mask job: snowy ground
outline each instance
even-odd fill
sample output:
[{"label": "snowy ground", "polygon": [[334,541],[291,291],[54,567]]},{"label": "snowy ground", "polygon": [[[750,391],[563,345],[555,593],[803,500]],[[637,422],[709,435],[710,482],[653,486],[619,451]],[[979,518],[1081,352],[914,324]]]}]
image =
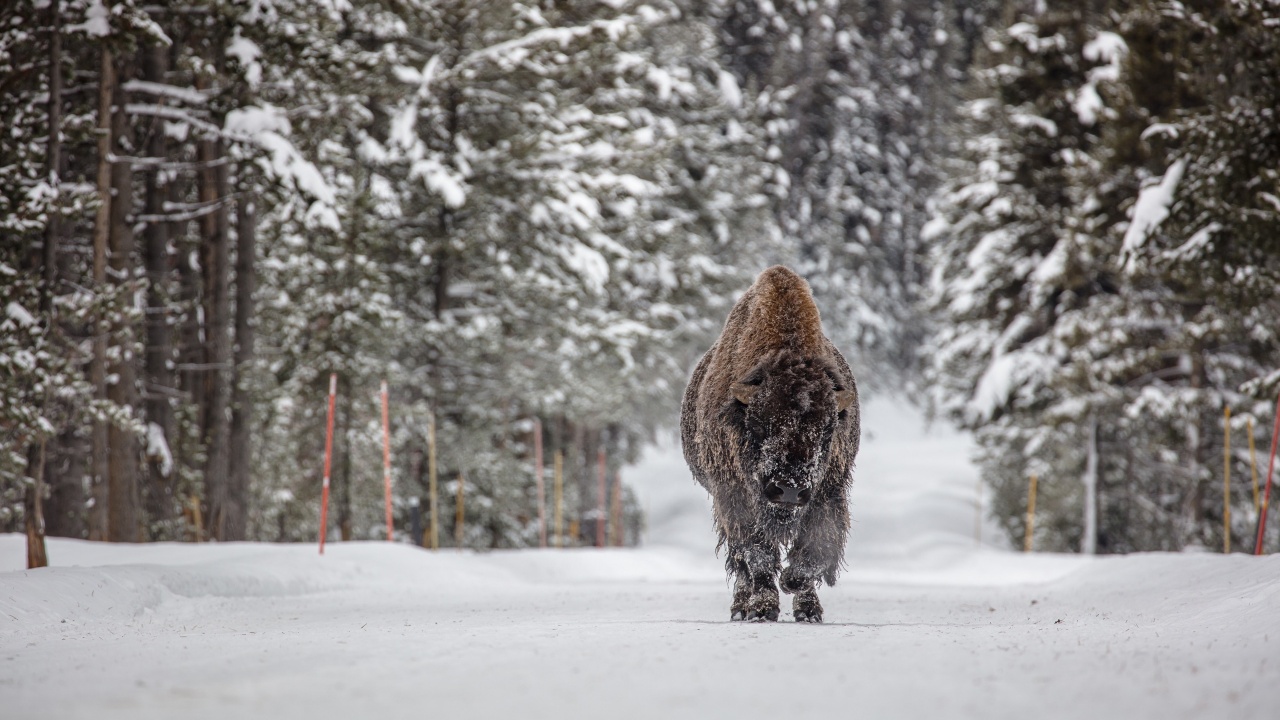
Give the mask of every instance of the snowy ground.
[{"label": "snowy ground", "polygon": [[1090,561],[1070,556],[1024,555],[975,541],[975,478],[963,436],[924,429],[916,415],[880,401],[865,409],[866,438],[857,474],[849,570],[823,597],[826,625],[727,623],[729,595],[709,531],[709,511],[673,447],[659,448],[631,473],[651,514],[651,538],[645,549],[433,554],[403,545],[333,542],[321,559],[313,547],[251,544],[112,546],[54,539],[49,548],[54,569],[24,572],[23,538],[0,535],[0,718],[347,718],[382,717],[835,718],[1275,718],[1280,677],[1280,557],[1152,554]]}]

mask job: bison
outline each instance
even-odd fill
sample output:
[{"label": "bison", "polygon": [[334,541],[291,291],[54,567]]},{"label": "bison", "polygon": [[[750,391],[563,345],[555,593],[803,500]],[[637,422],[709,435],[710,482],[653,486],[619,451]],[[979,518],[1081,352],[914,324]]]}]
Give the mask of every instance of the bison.
[{"label": "bison", "polygon": [[[734,581],[730,620],[776,621],[779,614],[778,580],[784,593],[794,594],[793,611],[796,622],[822,622],[822,610],[816,590],[821,580],[833,586],[841,568],[849,521],[847,495],[860,438],[859,403],[854,377],[845,359],[822,332],[819,312],[806,281],[788,268],[777,266],[765,269],[732,309],[719,338],[697,365],[683,397],[681,423],[683,452],[695,479],[712,496],[718,541],[716,551],[727,549],[726,570]],[[786,548],[787,568],[781,568],[781,548]]]}]

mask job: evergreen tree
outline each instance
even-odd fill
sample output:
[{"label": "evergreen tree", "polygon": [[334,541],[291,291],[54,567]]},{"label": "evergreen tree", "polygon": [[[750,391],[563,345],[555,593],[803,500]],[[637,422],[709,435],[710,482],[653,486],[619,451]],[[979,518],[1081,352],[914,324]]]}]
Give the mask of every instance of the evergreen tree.
[{"label": "evergreen tree", "polygon": [[813,285],[828,330],[840,345],[852,351],[851,361],[868,386],[899,387],[913,378],[914,356],[925,326],[918,305],[925,248],[917,239],[927,215],[925,205],[938,180],[937,166],[946,149],[941,133],[949,114],[955,76],[964,72],[956,16],[936,3],[827,0],[819,3],[738,1],[714,3],[710,12],[718,19],[726,63],[752,100],[769,142],[769,159],[775,163],[774,211],[792,249],[787,258]]},{"label": "evergreen tree", "polygon": [[[1208,51],[1189,39],[1216,37],[1155,26],[1185,22],[1201,28],[1231,24],[1144,3],[1093,15],[1051,9],[1014,24],[991,42],[987,83],[969,110],[992,124],[969,145],[966,170],[938,197],[939,216],[928,230],[936,243],[934,306],[942,315],[933,372],[940,406],[978,432],[983,465],[996,489],[996,512],[1012,536],[1021,537],[1027,473],[1038,472],[1042,477],[1037,529],[1039,547],[1115,552],[1223,545],[1220,465],[1223,405],[1257,415],[1266,410],[1241,392],[1261,394],[1276,363],[1275,343],[1263,328],[1273,288],[1251,295],[1212,277],[1267,275],[1265,252],[1229,258],[1207,251],[1216,216],[1203,210],[1209,185],[1224,185],[1221,171],[1202,171],[1205,185],[1189,192],[1183,183],[1188,166],[1241,166],[1214,148],[1183,144],[1184,139],[1209,136],[1171,121],[1184,117],[1220,116],[1219,108],[1249,104],[1240,88],[1215,96]],[[1250,514],[1242,494],[1232,532],[1247,536]],[[1197,253],[1194,266],[1180,264],[1180,252]],[[1177,77],[1188,86],[1161,84]]]},{"label": "evergreen tree", "polygon": [[925,240],[934,242],[932,306],[940,316],[929,377],[935,403],[963,425],[977,429],[983,467],[996,491],[996,512],[1013,537],[1022,533],[1022,505],[1028,473],[1040,473],[1045,520],[1038,525],[1044,546],[1094,548],[1083,526],[1093,497],[1092,476],[1087,474],[1094,421],[1114,409],[1095,368],[1096,349],[1087,343],[1116,313],[1117,276],[1105,236],[1114,221],[1115,180],[1102,181],[1097,154],[1114,113],[1106,103],[1125,49],[1118,35],[1098,26],[1104,15],[1081,13],[1075,6],[1027,17],[988,37],[973,100],[967,103],[963,168],[938,196],[935,218],[926,229]]}]

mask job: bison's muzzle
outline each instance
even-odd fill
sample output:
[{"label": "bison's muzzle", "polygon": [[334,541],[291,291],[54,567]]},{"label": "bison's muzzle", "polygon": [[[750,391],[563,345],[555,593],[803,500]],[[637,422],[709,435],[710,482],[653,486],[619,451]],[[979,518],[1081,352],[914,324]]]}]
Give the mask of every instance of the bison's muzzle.
[{"label": "bison's muzzle", "polygon": [[807,504],[811,498],[812,492],[810,488],[803,488],[781,484],[774,481],[770,481],[765,485],[764,492],[766,499],[773,503],[786,505],[803,506]]}]

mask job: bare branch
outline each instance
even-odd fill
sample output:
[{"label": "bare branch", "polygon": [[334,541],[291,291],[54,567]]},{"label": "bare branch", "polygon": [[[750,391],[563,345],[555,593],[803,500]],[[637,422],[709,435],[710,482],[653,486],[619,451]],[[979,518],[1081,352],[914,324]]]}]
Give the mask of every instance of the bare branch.
[{"label": "bare branch", "polygon": [[137,223],[168,222],[184,222],[205,216],[214,212],[228,204],[241,193],[233,193],[216,200],[202,203],[177,203],[165,202],[164,209],[184,210],[184,212],[159,214],[150,214],[136,215],[131,219]]},{"label": "bare branch", "polygon": [[230,159],[225,157],[210,161],[171,161],[165,158],[157,157],[138,157],[109,154],[108,161],[114,163],[128,163],[137,168],[167,170],[176,170],[197,169],[216,166],[229,163]]}]

